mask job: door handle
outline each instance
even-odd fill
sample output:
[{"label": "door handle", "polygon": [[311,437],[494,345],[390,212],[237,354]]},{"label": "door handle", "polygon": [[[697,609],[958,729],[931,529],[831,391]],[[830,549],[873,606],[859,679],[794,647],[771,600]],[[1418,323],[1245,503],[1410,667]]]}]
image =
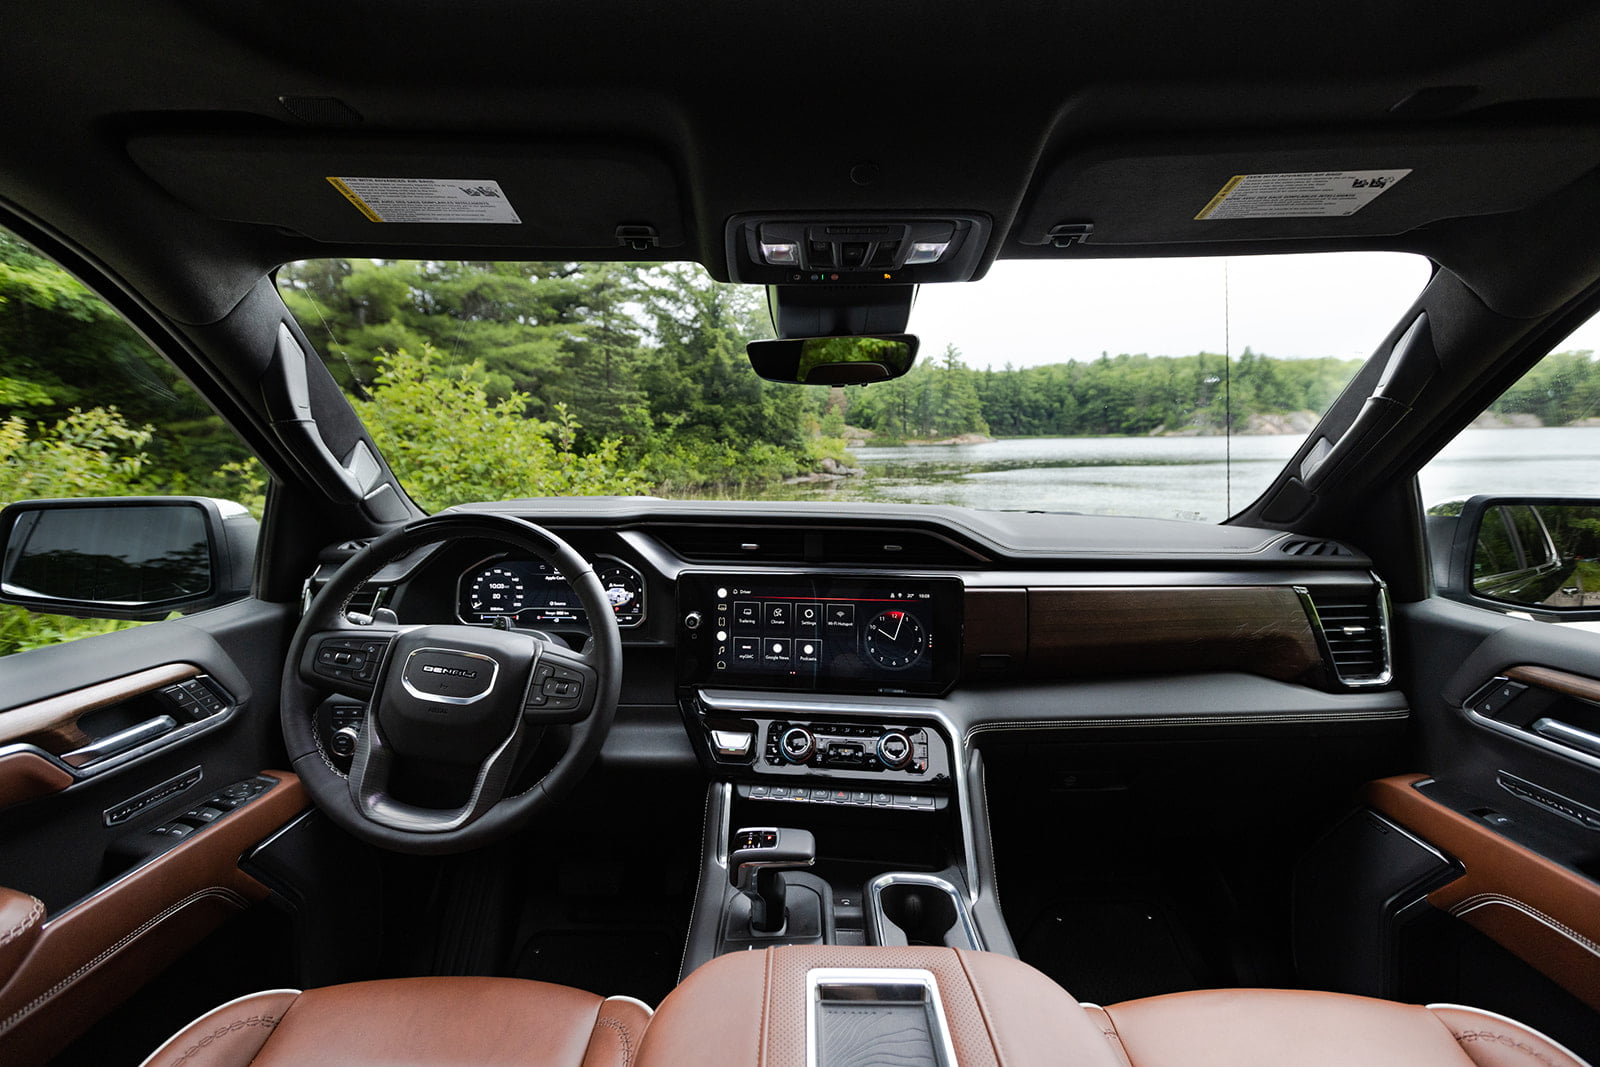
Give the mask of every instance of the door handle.
[{"label": "door handle", "polygon": [[1592,756],[1600,757],[1600,735],[1571,725],[1564,722],[1546,717],[1536,720],[1531,727],[1533,732],[1548,739],[1578,750]]},{"label": "door handle", "polygon": [[68,752],[60,758],[71,767],[83,767],[93,762],[127,750],[145,742],[156,738],[176,728],[177,721],[170,715],[161,715],[96,740],[90,744]]}]

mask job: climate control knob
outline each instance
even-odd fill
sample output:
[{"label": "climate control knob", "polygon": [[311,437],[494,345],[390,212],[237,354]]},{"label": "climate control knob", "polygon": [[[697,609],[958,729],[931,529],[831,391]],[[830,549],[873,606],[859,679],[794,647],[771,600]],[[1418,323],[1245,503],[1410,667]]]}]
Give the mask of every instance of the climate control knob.
[{"label": "climate control knob", "polygon": [[815,751],[815,738],[811,731],[803,727],[795,726],[785,730],[780,739],[779,746],[782,756],[790,763],[804,763]]},{"label": "climate control knob", "polygon": [[880,735],[877,745],[877,757],[889,769],[901,769],[909,763],[913,754],[913,746],[906,734],[896,729]]}]

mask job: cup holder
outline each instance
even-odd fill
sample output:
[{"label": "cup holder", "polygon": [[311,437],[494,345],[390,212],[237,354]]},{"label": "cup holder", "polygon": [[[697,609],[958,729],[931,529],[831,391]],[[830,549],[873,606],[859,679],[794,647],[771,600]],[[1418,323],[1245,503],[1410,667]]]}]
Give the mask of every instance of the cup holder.
[{"label": "cup holder", "polygon": [[874,879],[867,887],[870,933],[875,944],[890,946],[937,946],[972,949],[982,948],[966,904],[952,883],[936,876],[905,873],[890,873]]}]

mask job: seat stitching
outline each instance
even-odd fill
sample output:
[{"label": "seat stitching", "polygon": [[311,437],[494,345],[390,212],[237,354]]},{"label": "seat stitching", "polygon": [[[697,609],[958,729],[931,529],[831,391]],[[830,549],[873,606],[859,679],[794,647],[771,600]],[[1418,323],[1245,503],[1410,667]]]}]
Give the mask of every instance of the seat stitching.
[{"label": "seat stitching", "polygon": [[230,889],[212,887],[189,895],[146,921],[16,1011],[0,1023],[0,1037],[9,1032],[45,1004],[165,920],[191,904],[208,897],[219,897],[242,908],[249,904],[244,898]]},{"label": "seat stitching", "polygon": [[1475,1063],[1479,1062],[1468,1050],[1468,1045],[1476,1043],[1489,1043],[1500,1049],[1510,1049],[1529,1057],[1547,1067],[1559,1067],[1558,1062],[1539,1050],[1529,1045],[1517,1035],[1490,1030],[1464,1030],[1458,1033],[1451,1029],[1452,1036],[1463,1051]]},{"label": "seat stitching", "polygon": [[276,1016],[260,1013],[235,1019],[226,1024],[217,1027],[189,1047],[180,1058],[173,1062],[173,1067],[180,1067],[208,1045],[229,1033],[233,1033],[252,1026],[261,1026],[271,1030],[275,1029],[285,1016],[286,1012]]},{"label": "seat stitching", "polygon": [[631,1037],[627,1026],[620,1021],[600,1014],[596,1021],[596,1025],[603,1025],[611,1028],[616,1031],[623,1045],[623,1067],[628,1067],[632,1064],[633,1055]]},{"label": "seat stitching", "polygon": [[0,937],[0,947],[4,947],[20,936],[35,924],[44,912],[44,903],[37,898],[33,898],[34,903],[27,915],[8,931]]},{"label": "seat stitching", "polygon": [[1600,956],[1600,944],[1535,907],[1515,898],[1497,893],[1481,893],[1465,898],[1451,908],[1450,912],[1454,917],[1463,918],[1471,912],[1486,906],[1497,904],[1509,907],[1524,914],[1576,943],[1591,953]]},{"label": "seat stitching", "polygon": [[758,1056],[758,1067],[764,1067],[767,1059],[768,1027],[768,1018],[771,995],[771,979],[775,952],[771,947],[763,951],[765,955],[762,994],[762,1004],[759,1033]]},{"label": "seat stitching", "polygon": [[976,1000],[997,1062],[1004,1065],[1006,1058],[1002,1048],[998,1029],[993,1023],[990,1010],[979,983],[976,977],[967,966],[966,953],[960,950],[955,950],[957,962]]},{"label": "seat stitching", "polygon": [[[1107,1040],[1115,1054],[1119,1056],[1125,1067],[1131,1067],[1131,1058],[1128,1053],[1109,1011],[1096,1004],[1097,1012],[1085,1012]],[[1082,1006],[1086,1009],[1091,1006],[1086,1004]]]}]

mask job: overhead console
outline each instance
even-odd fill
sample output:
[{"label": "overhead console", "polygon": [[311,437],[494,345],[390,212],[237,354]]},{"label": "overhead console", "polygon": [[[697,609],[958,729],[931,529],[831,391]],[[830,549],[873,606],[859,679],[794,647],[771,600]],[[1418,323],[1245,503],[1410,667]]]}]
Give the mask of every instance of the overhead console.
[{"label": "overhead console", "polygon": [[981,276],[991,227],[988,216],[976,213],[944,213],[924,215],[831,213],[826,215],[785,213],[741,215],[730,219],[725,236],[729,281],[773,285],[869,286],[899,285],[972,280]]}]

